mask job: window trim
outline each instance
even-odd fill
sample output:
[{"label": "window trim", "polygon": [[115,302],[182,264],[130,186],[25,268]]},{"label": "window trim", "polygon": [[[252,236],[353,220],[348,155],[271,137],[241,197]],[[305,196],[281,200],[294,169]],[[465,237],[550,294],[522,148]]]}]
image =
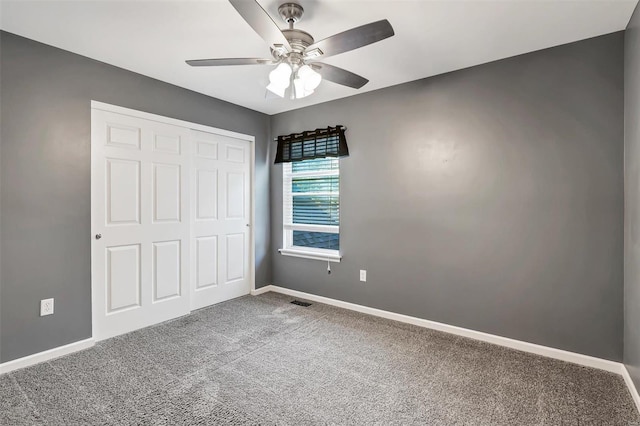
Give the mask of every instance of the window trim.
[{"label": "window trim", "polygon": [[[290,187],[287,191],[286,185],[291,185],[293,175],[292,170],[292,163],[283,163],[283,236],[283,248],[278,250],[281,255],[339,263],[342,258],[342,254],[340,250],[325,249],[320,248],[297,246],[293,246],[293,231],[300,231],[319,232],[340,234],[340,226],[330,225],[298,224],[287,223],[287,219],[292,216],[293,212],[288,210],[292,209],[293,201],[287,202],[287,197],[293,197]],[[339,165],[337,170],[329,170],[307,171],[295,173],[295,177],[317,177],[340,176]]]},{"label": "window trim", "polygon": [[331,262],[340,263],[342,257],[341,253],[337,250],[333,250],[312,248],[306,248],[302,249],[297,246],[292,246],[297,248],[279,249],[280,255],[302,258],[314,260],[326,261]]}]

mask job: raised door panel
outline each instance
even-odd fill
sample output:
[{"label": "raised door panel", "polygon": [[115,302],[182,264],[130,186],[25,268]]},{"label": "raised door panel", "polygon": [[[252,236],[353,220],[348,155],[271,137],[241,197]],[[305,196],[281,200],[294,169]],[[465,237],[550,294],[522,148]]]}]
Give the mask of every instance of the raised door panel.
[{"label": "raised door panel", "polygon": [[217,219],[218,213],[218,207],[217,202],[218,198],[217,194],[218,180],[218,170],[213,170],[197,169],[196,202],[196,220],[210,220]]},{"label": "raised door panel", "polygon": [[181,273],[181,242],[178,240],[174,241],[157,242],[153,243],[153,301],[159,301],[180,295]]},{"label": "raised door panel", "polygon": [[227,175],[226,201],[227,209],[227,218],[232,219],[240,219],[245,217],[245,208],[246,198],[245,189],[245,175],[241,172],[229,172]]},{"label": "raised door panel", "polygon": [[107,225],[140,224],[140,161],[117,159],[106,159],[106,165],[107,172],[106,181],[106,195]]},{"label": "raised door panel", "polygon": [[107,123],[107,146],[130,149],[139,150],[141,146],[141,127],[130,126],[122,124],[111,123]]},{"label": "raised door panel", "polygon": [[215,142],[197,140],[195,141],[196,149],[196,155],[199,157],[208,159],[217,160],[218,158],[218,144],[219,143]]},{"label": "raised door panel", "polygon": [[226,267],[226,281],[227,283],[243,279],[245,270],[245,258],[246,254],[245,245],[245,238],[244,233],[239,233],[237,234],[230,234],[226,236],[226,256],[227,260]]},{"label": "raised door panel", "polygon": [[218,263],[218,240],[217,236],[205,236],[196,239],[196,288],[199,289],[205,288],[217,285]]},{"label": "raised door panel", "polygon": [[154,198],[153,215],[154,222],[179,222],[181,218],[181,168],[179,165],[167,164],[153,164],[153,194]]},{"label": "raised door panel", "polygon": [[108,247],[106,251],[106,262],[107,304],[106,308],[107,314],[130,308],[139,307],[141,298],[140,249],[140,244],[122,246]]},{"label": "raised door panel", "polygon": [[156,133],[155,132],[153,142],[153,151],[179,155],[181,152],[181,147],[182,141],[179,135]]},{"label": "raised door panel", "polygon": [[226,146],[226,161],[234,163],[245,163],[245,148],[241,146],[236,146],[230,144]]}]

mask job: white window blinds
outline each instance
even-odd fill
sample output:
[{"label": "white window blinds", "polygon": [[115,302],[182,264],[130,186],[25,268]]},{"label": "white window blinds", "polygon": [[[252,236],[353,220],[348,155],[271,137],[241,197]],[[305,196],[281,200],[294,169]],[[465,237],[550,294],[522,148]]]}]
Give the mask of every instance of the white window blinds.
[{"label": "white window blinds", "polygon": [[283,187],[284,233],[285,249],[301,248],[307,251],[331,254],[336,254],[340,248],[339,231],[340,220],[339,175],[339,160],[335,158],[322,158],[283,164]]}]

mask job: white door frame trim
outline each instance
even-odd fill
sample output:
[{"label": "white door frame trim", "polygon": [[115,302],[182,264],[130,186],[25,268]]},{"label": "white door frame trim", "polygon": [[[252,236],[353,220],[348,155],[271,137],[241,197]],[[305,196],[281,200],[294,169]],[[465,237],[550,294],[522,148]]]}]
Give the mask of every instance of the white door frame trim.
[{"label": "white door frame trim", "polygon": [[[235,132],[200,124],[172,118],[101,102],[93,100],[90,101],[90,110],[100,110],[129,116],[181,127],[215,134],[242,140],[250,142],[250,201],[251,205],[250,212],[250,228],[249,232],[250,246],[249,258],[250,266],[250,292],[255,291],[255,136]],[[92,294],[92,337],[96,336],[95,326],[96,322],[94,316],[95,304],[93,288],[93,276],[91,280]],[[92,266],[93,264],[93,231],[90,236],[91,244]],[[189,296],[192,292],[192,280],[189,280],[188,287]],[[92,232],[93,230],[93,202],[91,202]],[[91,195],[93,198],[93,191]]]},{"label": "white door frame trim", "polygon": [[91,103],[91,108],[130,116],[163,123],[195,130],[200,130],[206,132],[213,133],[238,139],[249,141],[255,144],[255,137],[250,135],[235,132],[200,124],[172,118],[150,113],[109,104],[92,100]]}]

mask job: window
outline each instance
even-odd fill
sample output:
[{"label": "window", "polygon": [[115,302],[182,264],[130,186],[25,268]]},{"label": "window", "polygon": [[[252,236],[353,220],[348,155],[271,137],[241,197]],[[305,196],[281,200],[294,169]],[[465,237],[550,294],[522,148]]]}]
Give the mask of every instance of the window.
[{"label": "window", "polygon": [[339,231],[340,218],[339,183],[339,159],[334,157],[327,157],[288,163],[283,163],[283,219],[284,245],[281,254],[297,256],[320,260],[339,261],[340,238]]}]

